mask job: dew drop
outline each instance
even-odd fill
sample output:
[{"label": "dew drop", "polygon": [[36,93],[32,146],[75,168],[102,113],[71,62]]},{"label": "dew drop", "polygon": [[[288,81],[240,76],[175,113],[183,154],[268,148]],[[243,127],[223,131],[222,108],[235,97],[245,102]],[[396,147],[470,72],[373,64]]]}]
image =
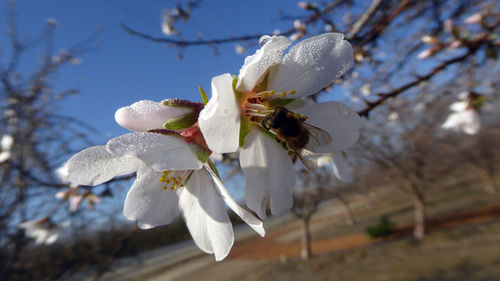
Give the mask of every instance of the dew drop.
[{"label": "dew drop", "polygon": [[267,43],[271,37],[272,36],[266,35],[262,36],[259,40],[259,44],[261,47]]}]

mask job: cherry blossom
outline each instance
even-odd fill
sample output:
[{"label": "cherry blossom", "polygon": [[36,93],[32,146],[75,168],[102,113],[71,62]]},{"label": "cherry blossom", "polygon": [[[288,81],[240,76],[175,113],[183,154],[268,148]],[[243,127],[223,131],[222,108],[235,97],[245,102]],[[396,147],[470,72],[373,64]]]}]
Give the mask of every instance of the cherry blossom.
[{"label": "cherry blossom", "polygon": [[[86,149],[72,157],[68,162],[69,179],[73,183],[81,185],[99,185],[116,177],[136,172],[137,177],[126,197],[123,214],[126,218],[138,222],[139,227],[145,229],[168,224],[178,215],[182,215],[195,242],[200,249],[208,253],[214,253],[217,261],[224,259],[231,249],[234,239],[232,226],[226,211],[226,204],[258,233],[264,237],[263,223],[237,204],[230,196],[208,160],[209,153],[198,127],[194,126],[178,132],[165,129],[150,129],[146,132],[136,132],[123,135],[110,140],[105,146],[96,146]],[[139,107],[135,105],[134,110],[127,109],[128,113],[121,108],[117,114],[117,121],[127,128],[133,127],[140,130],[157,126],[160,119],[153,118],[149,119],[145,116],[154,116],[163,110],[154,103],[146,102]],[[142,127],[137,125],[134,117],[145,121]]]},{"label": "cherry blossom", "polygon": [[333,140],[329,145],[313,147],[312,151],[322,153],[343,151],[358,139],[362,121],[360,117],[346,106],[338,102],[330,102],[316,103],[304,98],[317,93],[331,84],[349,68],[353,60],[351,45],[343,39],[344,35],[337,33],[327,33],[300,42],[292,47],[283,55],[292,43],[285,36],[269,36],[261,38],[262,47],[253,55],[246,58],[237,79],[226,73],[212,79],[212,98],[200,113],[199,125],[209,148],[214,152],[223,153],[235,152],[240,148],[240,164],[247,180],[245,197],[247,206],[253,210],[262,218],[266,217],[266,207],[269,200],[272,215],[283,215],[292,207],[292,190],[295,184],[295,171],[287,150],[274,139],[275,132],[263,128],[262,121],[279,107],[283,107],[296,114],[302,120],[327,132]]}]

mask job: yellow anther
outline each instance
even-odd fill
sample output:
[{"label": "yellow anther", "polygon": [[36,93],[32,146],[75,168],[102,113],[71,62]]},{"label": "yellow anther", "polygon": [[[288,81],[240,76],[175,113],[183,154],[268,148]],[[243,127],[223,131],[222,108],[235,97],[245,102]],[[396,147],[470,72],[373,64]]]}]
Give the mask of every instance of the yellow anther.
[{"label": "yellow anther", "polygon": [[269,103],[267,102],[263,102],[262,105],[263,105],[267,108],[269,108]]},{"label": "yellow anther", "polygon": [[302,115],[301,117],[306,120],[310,117]]},{"label": "yellow anther", "polygon": [[262,97],[263,99],[267,97],[268,93],[267,92],[263,92],[261,95],[261,99]]},{"label": "yellow anther", "polygon": [[294,116],[295,118],[300,119],[302,117],[299,113],[295,113]]},{"label": "yellow anther", "polygon": [[285,97],[287,93],[285,91],[281,93],[280,96],[282,98],[284,98]]},{"label": "yellow anther", "polygon": [[167,186],[165,184],[162,188],[163,190],[167,190]]},{"label": "yellow anther", "polygon": [[296,90],[293,90],[289,92],[289,94],[294,95],[296,92]]},{"label": "yellow anther", "polygon": [[275,92],[276,91],[272,90],[268,92],[270,94],[268,95],[272,95],[271,96],[275,94]]}]

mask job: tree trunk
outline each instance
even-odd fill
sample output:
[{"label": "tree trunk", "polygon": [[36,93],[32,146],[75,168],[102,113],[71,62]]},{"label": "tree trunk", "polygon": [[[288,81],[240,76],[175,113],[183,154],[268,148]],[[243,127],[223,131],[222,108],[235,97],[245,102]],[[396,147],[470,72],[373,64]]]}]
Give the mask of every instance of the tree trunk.
[{"label": "tree trunk", "polygon": [[339,200],[341,201],[343,205],[345,210],[346,222],[349,226],[355,225],[356,222],[351,208],[348,200]]},{"label": "tree trunk", "polygon": [[426,232],[426,220],[425,203],[423,194],[419,193],[415,193],[414,196],[414,217],[415,215],[414,237],[419,240],[423,238]]},{"label": "tree trunk", "polygon": [[494,180],[494,177],[492,173],[486,173],[485,176],[486,192],[491,194],[496,192],[497,189],[496,184]]},{"label": "tree trunk", "polygon": [[310,221],[310,217],[304,217],[302,220],[302,232],[301,243],[302,241],[301,258],[304,259],[308,259],[311,255],[311,246],[310,227],[309,223]]}]

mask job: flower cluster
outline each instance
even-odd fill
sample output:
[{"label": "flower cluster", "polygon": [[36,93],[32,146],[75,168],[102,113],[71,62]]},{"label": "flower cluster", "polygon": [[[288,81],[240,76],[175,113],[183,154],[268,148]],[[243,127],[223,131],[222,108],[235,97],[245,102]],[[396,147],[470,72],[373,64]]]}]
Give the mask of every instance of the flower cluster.
[{"label": "flower cluster", "polygon": [[211,159],[211,155],[239,152],[240,164],[246,179],[245,204],[261,218],[265,220],[268,203],[273,216],[285,214],[292,207],[292,189],[295,184],[294,160],[299,159],[308,167],[313,169],[318,165],[316,153],[342,152],[357,140],[362,123],[361,117],[339,102],[316,103],[306,98],[327,87],[348,70],[353,60],[351,45],[344,39],[342,34],[327,33],[298,43],[290,48],[291,41],[282,35],[261,38],[261,48],[253,55],[246,58],[238,76],[223,74],[212,79],[212,96],[209,101],[201,88],[204,104],[175,99],[159,102],[141,101],[118,110],[115,115],[116,122],[133,132],[111,139],[106,145],[90,147],[73,156],[67,163],[69,179],[73,184],[91,186],[102,184],[118,176],[136,173],[136,179],[126,197],[123,212],[126,218],[137,222],[142,229],[168,224],[178,215],[182,215],[195,242],[202,251],[215,254],[216,260],[222,260],[228,253],[234,240],[232,227],[226,212],[226,205],[259,234],[265,236],[261,220],[235,202],[228,194]]}]

